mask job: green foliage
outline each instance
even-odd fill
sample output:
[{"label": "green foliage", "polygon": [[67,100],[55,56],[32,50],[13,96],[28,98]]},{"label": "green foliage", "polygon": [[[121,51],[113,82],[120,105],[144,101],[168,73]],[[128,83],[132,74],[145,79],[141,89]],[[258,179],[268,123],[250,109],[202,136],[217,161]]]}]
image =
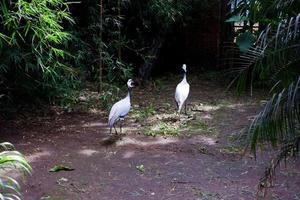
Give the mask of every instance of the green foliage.
[{"label": "green foliage", "polygon": [[132,65],[126,61],[118,54],[123,52],[126,49],[129,42],[125,34],[120,32],[124,18],[123,14],[119,16],[118,10],[121,10],[125,7],[124,2],[118,6],[118,1],[103,1],[103,15],[101,19],[100,14],[100,10],[99,1],[94,0],[90,0],[74,6],[74,7],[81,10],[81,7],[85,7],[84,16],[80,15],[75,15],[75,20],[79,22],[84,21],[85,23],[71,29],[76,41],[76,45],[72,46],[72,51],[76,58],[76,65],[77,65],[90,76],[88,78],[93,81],[99,81],[99,66],[101,61],[103,65],[103,82],[109,83],[120,84],[132,77]]},{"label": "green foliage", "polygon": [[151,104],[148,106],[144,107],[140,107],[136,108],[134,106],[131,112],[133,116],[138,122],[142,122],[146,120],[148,117],[153,116],[156,112],[155,107]]},{"label": "green foliage", "polygon": [[[291,17],[296,13],[300,13],[300,4],[295,0],[291,0],[287,1],[279,0],[274,1],[272,0],[231,0],[230,3],[232,7],[232,11],[229,15],[229,17],[226,22],[238,23],[238,25],[242,26],[242,29],[236,31],[237,40],[237,44],[240,48],[240,50],[244,53],[252,46],[254,41],[258,38],[262,30],[266,28],[269,25],[275,27],[279,25],[283,21]],[[258,28],[254,29],[254,25],[258,26]]]},{"label": "green foliage", "polygon": [[[252,22],[258,22],[262,23],[267,22],[271,23],[260,33],[254,46],[249,48],[246,52],[242,53],[240,57],[236,59],[237,66],[234,70],[238,74],[235,80],[239,80],[237,86],[239,90],[244,90],[250,80],[251,87],[258,81],[262,81],[270,88],[270,92],[274,95],[266,104],[263,109],[255,118],[246,132],[247,143],[253,153],[256,153],[258,145],[270,144],[274,147],[279,147],[280,151],[277,157],[273,159],[270,165],[261,181],[260,189],[267,187],[273,178],[275,170],[281,160],[291,156],[299,155],[300,138],[299,129],[299,107],[300,103],[299,92],[300,79],[299,74],[299,57],[300,37],[299,33],[300,15],[291,17],[295,11],[300,12],[300,7],[294,0],[284,1],[279,0],[275,1],[257,1],[251,0],[244,1],[238,5],[235,12],[247,14]],[[266,14],[272,14],[270,19]]]},{"label": "green foliage", "polygon": [[0,93],[5,96],[0,100],[0,104],[5,107],[10,103],[17,103],[20,97],[24,100],[29,99],[33,102],[33,97],[42,98],[52,100],[57,94],[56,89],[64,87],[64,88],[73,86],[72,82],[77,74],[77,70],[66,63],[66,59],[71,59],[70,55],[65,49],[66,42],[71,39],[71,35],[63,29],[63,23],[73,23],[68,7],[68,3],[63,0],[33,0],[29,2],[24,0],[9,2],[3,0],[0,3],[1,8],[0,13],[2,17],[0,21],[0,57],[1,61],[0,70]]},{"label": "green foliage", "polygon": [[114,85],[106,84],[105,83],[104,88],[103,92],[100,95],[101,106],[107,109],[108,111],[112,107],[113,103],[115,103],[118,99],[120,91],[120,88]]},{"label": "green foliage", "polygon": [[[70,34],[63,31],[62,22],[66,20],[73,23],[73,21],[68,10],[68,5],[61,0],[46,0],[38,1],[34,0],[30,2],[19,0],[15,3],[6,4],[3,0],[1,4],[2,10],[3,20],[1,24],[1,29],[5,36],[4,42],[6,42],[6,47],[9,47],[8,51],[1,51],[3,59],[8,56],[2,70],[14,64],[26,72],[42,72],[43,78],[47,81],[58,79],[59,70],[67,72],[72,75],[74,71],[59,60],[65,58],[68,53],[59,47],[70,38]],[[40,13],[44,13],[41,18]]]},{"label": "green foliage", "polygon": [[122,32],[127,35],[125,36],[128,40],[125,49],[133,56],[134,60],[139,61],[139,62],[133,64],[141,65],[145,63],[150,64],[156,60],[158,51],[164,42],[167,38],[169,33],[171,33],[175,26],[183,26],[185,19],[185,14],[189,8],[188,4],[188,0],[181,1],[169,0],[168,1],[162,0],[134,0],[127,3],[123,8],[125,14],[123,22],[126,26],[122,26]]},{"label": "green foliage", "polygon": [[184,12],[187,10],[188,6],[187,7],[187,2],[183,1],[177,2],[179,1],[173,0],[167,0],[169,1],[161,0],[151,0],[149,4],[150,11],[155,17],[158,24],[162,31],[168,31],[170,30],[170,26],[172,26],[175,22],[180,21],[183,19]]},{"label": "green foliage", "polygon": [[[8,143],[0,143],[1,152],[0,153],[0,170],[4,173],[10,173],[10,170],[16,170],[25,174],[30,174],[32,169],[22,154],[14,150],[14,146],[12,144]],[[20,186],[18,182],[13,178],[8,175],[2,175],[4,174],[0,175],[0,199],[5,199],[9,200],[9,199],[13,200],[16,199],[16,200],[20,199],[21,194],[20,191]]]}]

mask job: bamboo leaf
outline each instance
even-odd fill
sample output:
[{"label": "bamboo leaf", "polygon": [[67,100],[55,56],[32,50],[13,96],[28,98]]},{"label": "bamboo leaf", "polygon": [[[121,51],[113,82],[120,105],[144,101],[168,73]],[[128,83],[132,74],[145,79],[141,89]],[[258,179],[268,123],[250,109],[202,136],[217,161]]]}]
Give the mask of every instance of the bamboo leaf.
[{"label": "bamboo leaf", "polygon": [[66,171],[72,171],[76,169],[67,166],[61,165],[55,165],[54,167],[49,170],[49,172],[53,172]]}]

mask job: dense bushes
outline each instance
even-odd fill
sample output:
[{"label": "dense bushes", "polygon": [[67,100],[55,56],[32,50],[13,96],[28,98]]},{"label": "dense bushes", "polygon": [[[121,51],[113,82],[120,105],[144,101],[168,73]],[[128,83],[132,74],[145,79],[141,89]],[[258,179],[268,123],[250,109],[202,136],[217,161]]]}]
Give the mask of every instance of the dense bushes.
[{"label": "dense bushes", "polygon": [[40,100],[45,100],[53,103],[64,99],[75,89],[87,80],[94,82],[94,86],[104,82],[116,84],[122,83],[132,75],[134,71],[138,73],[138,68],[144,64],[151,65],[157,56],[167,32],[171,30],[174,23],[182,21],[184,12],[188,8],[186,2],[154,0],[143,1],[139,0],[129,1],[111,1],[103,0],[101,11],[100,1],[92,0],[69,4],[64,0],[17,0],[13,1],[1,1],[0,20],[0,111],[3,116],[24,103],[34,103]]},{"label": "dense bushes", "polygon": [[12,1],[1,1],[0,36],[0,74],[1,80],[0,84],[1,104],[1,113],[4,114],[8,111],[3,111],[7,106],[12,104],[16,105],[21,102],[34,102],[36,99],[41,98],[50,100],[57,95],[57,89],[61,92],[73,84],[72,80],[74,79],[77,73],[76,69],[68,65],[68,61],[72,56],[67,52],[66,47],[72,36],[63,27],[64,23],[74,23],[68,8],[69,5],[62,0],[33,0],[30,2],[24,0]]}]

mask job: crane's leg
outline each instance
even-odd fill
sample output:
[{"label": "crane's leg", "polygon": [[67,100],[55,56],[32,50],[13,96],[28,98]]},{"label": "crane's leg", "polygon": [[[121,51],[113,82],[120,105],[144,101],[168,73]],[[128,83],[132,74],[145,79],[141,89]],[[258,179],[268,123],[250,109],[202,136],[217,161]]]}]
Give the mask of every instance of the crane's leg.
[{"label": "crane's leg", "polygon": [[122,135],[122,129],[124,118],[120,118],[120,132]]},{"label": "crane's leg", "polygon": [[115,132],[116,136],[118,133],[116,129],[115,125],[113,125]]},{"label": "crane's leg", "polygon": [[112,127],[110,127],[110,134],[109,132],[110,136],[112,132]]},{"label": "crane's leg", "polygon": [[179,107],[179,106],[176,100],[175,99],[176,109],[177,111]]},{"label": "crane's leg", "polygon": [[179,118],[180,121],[180,115],[182,107],[182,104],[179,104],[178,107],[178,111],[177,111]]},{"label": "crane's leg", "polygon": [[179,120],[180,122],[180,109],[178,109],[176,113],[177,113]]},{"label": "crane's leg", "polygon": [[120,134],[122,134],[122,127],[123,121],[121,121],[120,124]]},{"label": "crane's leg", "polygon": [[187,104],[185,100],[185,113],[187,116]]}]

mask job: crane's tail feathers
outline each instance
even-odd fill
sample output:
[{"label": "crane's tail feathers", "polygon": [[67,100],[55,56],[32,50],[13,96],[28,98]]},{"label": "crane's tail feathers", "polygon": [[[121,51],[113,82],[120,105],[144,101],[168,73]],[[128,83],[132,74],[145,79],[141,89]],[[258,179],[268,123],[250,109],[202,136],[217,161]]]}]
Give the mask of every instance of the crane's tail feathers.
[{"label": "crane's tail feathers", "polygon": [[179,105],[177,101],[175,99],[176,109],[180,108],[179,107]]},{"label": "crane's tail feathers", "polygon": [[176,100],[176,103],[178,112],[179,114],[182,108],[183,104],[184,103],[179,102],[181,101],[177,102]]},{"label": "crane's tail feathers", "polygon": [[116,121],[115,119],[110,119],[108,123],[108,125],[111,129]]},{"label": "crane's tail feathers", "polygon": [[182,108],[182,105],[179,105],[178,110],[178,112],[179,114]]}]

